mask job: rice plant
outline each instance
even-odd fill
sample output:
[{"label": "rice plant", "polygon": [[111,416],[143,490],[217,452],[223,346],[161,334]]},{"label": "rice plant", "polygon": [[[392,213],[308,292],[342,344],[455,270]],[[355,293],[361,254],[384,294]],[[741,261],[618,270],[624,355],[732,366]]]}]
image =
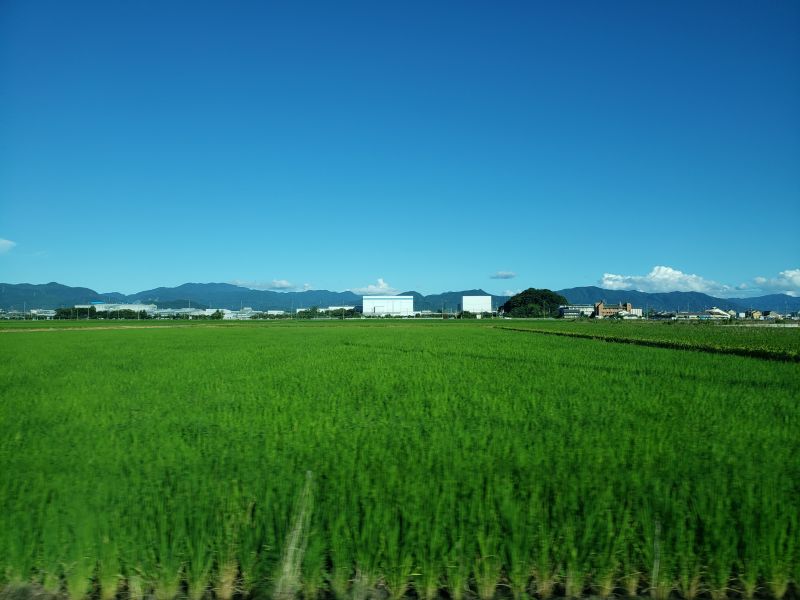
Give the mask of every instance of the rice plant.
[{"label": "rice plant", "polygon": [[33,585],[69,600],[111,600],[123,592],[132,600],[265,598],[401,599],[538,598],[630,595],[664,599],[786,598],[797,583],[800,525],[800,410],[796,401],[800,372],[797,362],[701,351],[706,344],[792,353],[798,339],[785,333],[725,333],[710,341],[717,329],[637,329],[601,324],[600,334],[684,342],[695,350],[606,343],[600,340],[508,332],[487,323],[237,324],[227,327],[189,326],[181,329],[71,330],[9,335],[0,346],[0,584],[10,589]]}]

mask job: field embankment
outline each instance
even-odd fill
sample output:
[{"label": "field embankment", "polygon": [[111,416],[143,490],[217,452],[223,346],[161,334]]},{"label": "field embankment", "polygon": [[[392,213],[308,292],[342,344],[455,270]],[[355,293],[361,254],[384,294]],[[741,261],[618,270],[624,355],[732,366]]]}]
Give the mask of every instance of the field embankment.
[{"label": "field embankment", "polygon": [[773,360],[800,362],[800,328],[776,328],[764,326],[738,327],[733,325],[636,322],[541,321],[518,321],[510,325],[504,324],[496,326],[504,330],[544,334],[681,350],[689,350],[743,356]]}]

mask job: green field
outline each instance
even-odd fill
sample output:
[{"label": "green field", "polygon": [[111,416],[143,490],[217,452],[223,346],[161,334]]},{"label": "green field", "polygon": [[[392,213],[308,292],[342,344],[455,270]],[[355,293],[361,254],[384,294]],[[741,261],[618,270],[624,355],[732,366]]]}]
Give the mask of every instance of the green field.
[{"label": "green field", "polygon": [[[415,321],[209,324],[101,329],[56,326],[54,331],[0,331],[0,583],[9,595],[27,587],[70,598],[188,599],[275,598],[532,598],[627,595],[711,600],[796,597],[800,572],[800,363],[790,358],[799,348],[800,331],[635,324],[582,324],[494,320],[468,323]],[[690,342],[694,351],[509,330],[504,327],[552,330],[633,339]],[[716,348],[769,350],[759,358],[710,351]]]},{"label": "green field", "polygon": [[624,341],[642,343],[673,348],[727,353],[800,362],[800,328],[777,326],[723,324],[710,322],[702,323],[619,321],[606,319],[600,321],[590,320],[568,321],[546,320],[522,320],[504,321],[500,326],[516,329],[524,329],[566,336],[583,337],[611,341]]}]

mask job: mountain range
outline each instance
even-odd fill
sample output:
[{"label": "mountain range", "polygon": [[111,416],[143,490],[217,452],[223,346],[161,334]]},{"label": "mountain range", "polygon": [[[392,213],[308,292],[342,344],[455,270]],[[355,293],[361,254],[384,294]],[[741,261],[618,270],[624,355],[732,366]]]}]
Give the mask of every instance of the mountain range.
[{"label": "mountain range", "polygon": [[[0,283],[0,308],[7,311],[28,308],[58,308],[99,301],[125,303],[152,303],[164,308],[187,307],[207,307],[237,309],[248,306],[256,310],[290,310],[301,308],[353,305],[361,305],[361,296],[350,291],[336,292],[325,290],[312,290],[293,292],[282,292],[255,290],[226,283],[188,283],[175,287],[162,287],[127,295],[116,292],[99,293],[89,288],[67,286],[52,282],[45,284],[16,284]],[[743,311],[752,308],[782,312],[800,310],[800,297],[778,294],[749,298],[718,298],[697,292],[650,293],[627,290],[610,290],[592,286],[556,290],[573,304],[591,304],[601,300],[609,304],[629,302],[638,307],[669,311],[676,310],[700,311],[714,306],[727,310]],[[400,294],[414,296],[414,305],[417,310],[458,310],[463,295],[491,295],[479,289],[424,295],[411,290]],[[507,296],[492,295],[492,307],[497,308],[507,300]]]}]

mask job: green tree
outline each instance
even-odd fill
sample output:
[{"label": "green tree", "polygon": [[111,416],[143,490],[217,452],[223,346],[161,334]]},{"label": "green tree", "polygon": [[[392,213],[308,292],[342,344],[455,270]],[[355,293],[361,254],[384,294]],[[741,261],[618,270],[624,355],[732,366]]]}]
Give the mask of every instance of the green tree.
[{"label": "green tree", "polygon": [[507,316],[514,317],[539,317],[558,316],[558,306],[568,304],[568,300],[564,297],[548,289],[540,289],[530,288],[512,297],[501,307]]},{"label": "green tree", "polygon": [[90,306],[89,308],[57,308],[56,311],[55,319],[67,319],[71,320],[78,319],[84,319],[88,318],[93,319],[97,318],[97,313],[94,306]]},{"label": "green tree", "polygon": [[311,319],[319,317],[321,313],[318,307],[314,306],[310,308],[299,312],[295,315],[299,319]]}]

